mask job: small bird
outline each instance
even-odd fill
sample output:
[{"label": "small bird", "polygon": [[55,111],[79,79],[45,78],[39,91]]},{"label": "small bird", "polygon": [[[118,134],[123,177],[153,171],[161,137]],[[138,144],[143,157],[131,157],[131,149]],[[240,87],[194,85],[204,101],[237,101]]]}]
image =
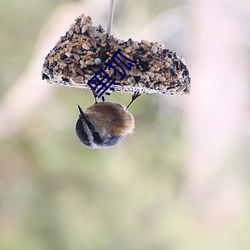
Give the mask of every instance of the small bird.
[{"label": "small bird", "polygon": [[127,135],[132,133],[134,128],[134,119],[131,113],[128,112],[127,109],[140,94],[136,93],[132,96],[132,99],[127,108],[119,103],[105,102],[97,102],[95,93],[94,92],[95,102],[92,106],[87,108],[85,112],[82,109],[78,104],[78,108],[80,114],[75,127],[77,136],[84,145],[92,149],[105,148],[110,148],[118,145],[121,140]]}]

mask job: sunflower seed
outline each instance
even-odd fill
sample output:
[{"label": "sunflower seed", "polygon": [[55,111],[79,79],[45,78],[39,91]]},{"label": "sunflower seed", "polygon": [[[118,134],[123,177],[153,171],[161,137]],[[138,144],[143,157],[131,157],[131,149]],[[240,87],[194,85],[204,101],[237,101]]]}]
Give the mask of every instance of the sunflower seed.
[{"label": "sunflower seed", "polygon": [[88,50],[90,49],[89,46],[85,43],[83,43],[82,46],[83,49]]}]

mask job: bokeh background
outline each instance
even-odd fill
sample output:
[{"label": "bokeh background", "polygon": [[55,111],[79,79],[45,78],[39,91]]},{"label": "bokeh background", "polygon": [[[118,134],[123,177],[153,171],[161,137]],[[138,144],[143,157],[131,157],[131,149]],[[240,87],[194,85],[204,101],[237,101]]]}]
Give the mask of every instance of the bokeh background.
[{"label": "bokeh background", "polygon": [[[250,244],[250,72],[250,0],[138,0],[116,1],[113,34],[123,39],[128,39],[158,41],[184,57],[189,68],[192,79],[191,94],[186,96],[171,96],[149,95],[140,97],[130,109],[136,120],[136,131],[114,149],[91,150],[82,146],[75,135],[74,128],[78,114],[76,106],[87,107],[93,103],[92,93],[83,90],[49,85],[41,80],[41,69],[44,58],[60,36],[64,34],[76,17],[82,13],[92,16],[95,24],[106,26],[109,0],[97,0],[73,1],[67,0],[1,0],[0,7],[0,250],[109,250],[113,249],[136,250],[250,250]],[[125,94],[112,94],[109,100],[127,105],[131,97]]]}]

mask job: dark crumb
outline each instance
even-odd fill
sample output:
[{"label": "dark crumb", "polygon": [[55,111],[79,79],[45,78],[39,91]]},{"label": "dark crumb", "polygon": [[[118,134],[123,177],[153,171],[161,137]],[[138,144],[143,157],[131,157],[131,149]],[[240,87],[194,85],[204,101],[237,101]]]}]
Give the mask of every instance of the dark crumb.
[{"label": "dark crumb", "polygon": [[43,73],[42,74],[42,80],[46,80],[50,79],[50,77]]}]

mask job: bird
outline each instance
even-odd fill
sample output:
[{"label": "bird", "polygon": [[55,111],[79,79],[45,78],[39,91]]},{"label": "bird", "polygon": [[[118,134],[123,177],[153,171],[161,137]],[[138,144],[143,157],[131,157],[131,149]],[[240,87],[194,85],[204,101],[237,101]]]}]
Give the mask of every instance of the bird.
[{"label": "bird", "polygon": [[97,102],[95,93],[93,91],[95,99],[95,103],[89,107],[84,112],[78,104],[79,116],[75,126],[76,134],[83,145],[91,149],[110,148],[117,146],[121,141],[125,137],[133,132],[135,124],[134,118],[132,114],[128,110],[129,106],[141,95],[137,92],[133,95],[130,103],[126,107],[121,104],[105,101],[101,102]]}]

